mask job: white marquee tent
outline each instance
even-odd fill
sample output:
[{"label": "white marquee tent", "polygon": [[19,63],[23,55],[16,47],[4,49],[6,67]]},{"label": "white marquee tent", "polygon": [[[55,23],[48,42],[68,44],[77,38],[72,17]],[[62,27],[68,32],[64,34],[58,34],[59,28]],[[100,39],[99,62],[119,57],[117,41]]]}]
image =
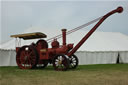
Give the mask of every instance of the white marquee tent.
[{"label": "white marquee tent", "polygon": [[[116,63],[119,58],[119,60],[120,63],[128,63],[128,36],[125,35],[120,33],[112,32],[103,32],[97,31],[92,34],[92,35],[80,48],[75,54],[78,56],[79,60],[79,64],[101,64]],[[16,65],[15,58],[15,53],[16,55],[14,48],[15,50],[15,39],[13,39],[5,43],[0,45],[0,66],[12,66]],[[61,29],[49,29],[33,28],[34,27],[27,29],[24,33],[38,32],[42,32],[46,34],[49,37],[46,40],[50,38],[59,34],[61,34]],[[67,43],[74,43],[74,46],[78,43],[87,32],[88,31],[81,30],[67,36]],[[35,42],[38,40],[28,40],[26,41],[22,40],[21,42],[22,44],[20,45],[24,45],[29,44],[33,42]],[[63,42],[61,41],[63,40],[59,39],[60,44]],[[50,44],[49,45],[50,47]]]}]

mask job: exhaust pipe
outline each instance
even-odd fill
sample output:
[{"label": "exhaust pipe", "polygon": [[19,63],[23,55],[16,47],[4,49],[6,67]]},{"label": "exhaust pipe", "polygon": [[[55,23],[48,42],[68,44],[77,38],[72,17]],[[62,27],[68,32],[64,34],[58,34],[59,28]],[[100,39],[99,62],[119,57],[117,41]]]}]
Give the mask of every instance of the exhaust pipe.
[{"label": "exhaust pipe", "polygon": [[63,45],[66,45],[66,29],[62,29],[63,41]]}]

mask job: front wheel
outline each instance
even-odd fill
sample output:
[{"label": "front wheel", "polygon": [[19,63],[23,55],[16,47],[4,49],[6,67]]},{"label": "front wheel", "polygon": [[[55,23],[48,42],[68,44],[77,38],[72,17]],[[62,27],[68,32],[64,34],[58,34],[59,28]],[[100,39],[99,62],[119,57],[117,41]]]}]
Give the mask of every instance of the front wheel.
[{"label": "front wheel", "polygon": [[78,61],[79,63],[77,56],[75,55],[71,55],[69,58],[70,63],[70,67],[71,69],[75,69],[78,65]]},{"label": "front wheel", "polygon": [[69,61],[66,57],[65,55],[61,54],[60,55],[56,55],[53,61],[53,68],[54,66],[55,70],[60,71],[66,71],[69,67]]}]

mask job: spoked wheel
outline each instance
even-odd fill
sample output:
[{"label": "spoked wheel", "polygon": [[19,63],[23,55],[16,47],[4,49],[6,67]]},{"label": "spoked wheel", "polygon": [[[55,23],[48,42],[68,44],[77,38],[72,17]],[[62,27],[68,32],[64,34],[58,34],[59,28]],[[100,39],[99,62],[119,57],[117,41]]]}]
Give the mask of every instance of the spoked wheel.
[{"label": "spoked wheel", "polygon": [[56,55],[53,61],[53,67],[56,69],[54,70],[61,71],[66,71],[69,67],[69,61],[66,57],[65,55],[59,54],[61,55]]},{"label": "spoked wheel", "polygon": [[17,65],[22,69],[30,69],[36,67],[36,65],[38,62],[38,55],[36,49],[32,46],[24,46],[20,48],[17,53],[16,58]]},{"label": "spoked wheel", "polygon": [[71,69],[75,69],[78,65],[78,59],[76,55],[72,55],[69,59],[70,63],[70,67]]},{"label": "spoked wheel", "polygon": [[46,60],[43,60],[39,61],[39,63],[35,66],[38,68],[43,68],[47,67],[48,63],[48,61]]}]

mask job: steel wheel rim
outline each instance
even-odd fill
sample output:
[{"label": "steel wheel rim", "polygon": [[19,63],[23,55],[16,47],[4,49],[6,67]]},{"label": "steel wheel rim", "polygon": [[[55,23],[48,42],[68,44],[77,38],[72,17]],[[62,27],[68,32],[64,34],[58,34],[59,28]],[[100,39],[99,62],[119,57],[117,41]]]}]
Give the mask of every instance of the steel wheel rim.
[{"label": "steel wheel rim", "polygon": [[63,55],[57,55],[55,59],[54,60],[53,67],[54,65],[55,70],[60,71],[64,71],[68,69],[69,63],[67,58]]},{"label": "steel wheel rim", "polygon": [[71,69],[75,69],[78,65],[78,58],[74,55],[73,55],[69,58],[70,62],[70,67]]},{"label": "steel wheel rim", "polygon": [[23,47],[18,51],[20,51],[17,56],[16,59],[18,66],[23,69],[29,69],[33,68],[36,64],[37,60],[36,62],[37,58],[36,59],[37,56],[34,50],[34,49],[29,46],[25,46]]}]

